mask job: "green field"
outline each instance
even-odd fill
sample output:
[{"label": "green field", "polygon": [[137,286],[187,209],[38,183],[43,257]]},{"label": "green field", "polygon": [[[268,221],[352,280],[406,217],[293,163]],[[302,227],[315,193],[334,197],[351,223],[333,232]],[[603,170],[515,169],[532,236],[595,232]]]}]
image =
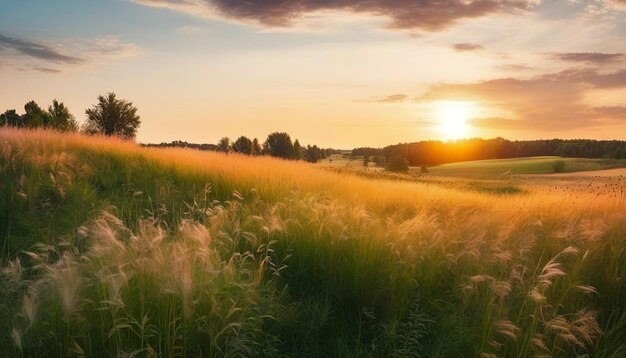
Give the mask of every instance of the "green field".
[{"label": "green field", "polygon": [[[470,178],[427,176],[422,182],[407,174],[397,176],[373,170],[362,178],[353,171],[329,170],[307,163],[185,149],[150,149],[113,139],[36,131],[1,129],[0,134],[0,357],[94,356],[99,357],[477,357],[577,356],[622,357],[626,355],[626,240],[626,182],[621,178],[604,178],[485,180]],[[521,168],[541,168],[555,158],[513,160]],[[510,164],[482,161],[496,173]]]},{"label": "green field", "polygon": [[498,159],[474,161],[447,164],[429,167],[429,173],[434,175],[451,176],[460,176],[482,178],[495,178],[511,174],[545,174],[554,173],[554,163],[562,160],[565,164],[563,172],[571,172],[588,171],[626,167],[626,160],[602,159],[570,158],[565,158],[553,156],[541,156],[539,157],[532,157],[505,159]]}]

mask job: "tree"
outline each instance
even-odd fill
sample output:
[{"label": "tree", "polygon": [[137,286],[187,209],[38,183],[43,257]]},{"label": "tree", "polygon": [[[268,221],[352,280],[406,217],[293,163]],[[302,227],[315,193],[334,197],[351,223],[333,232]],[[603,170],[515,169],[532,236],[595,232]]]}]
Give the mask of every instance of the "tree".
[{"label": "tree", "polygon": [[24,105],[25,113],[22,120],[25,127],[30,128],[47,127],[49,123],[50,117],[36,102],[31,100]]},{"label": "tree", "polygon": [[248,155],[252,155],[253,153],[253,142],[248,138],[244,136],[241,136],[234,142],[233,146],[233,150],[236,152]]},{"label": "tree", "polygon": [[132,103],[122,99],[117,99],[115,93],[110,92],[105,96],[98,96],[98,103],[91,108],[86,110],[87,120],[83,128],[84,131],[89,134],[100,134],[108,136],[118,136],[122,138],[131,140],[135,139],[137,130],[141,123],[140,118],[137,114],[137,109]]},{"label": "tree", "polygon": [[303,158],[303,150],[298,140],[296,139],[293,145],[293,159],[298,160],[304,159]]},{"label": "tree", "polygon": [[363,158],[363,165],[364,167],[368,167],[370,161],[370,157],[367,155],[366,154]]},{"label": "tree", "polygon": [[261,155],[262,153],[262,149],[257,138],[254,138],[252,142],[252,146],[253,150],[252,151],[252,155]]},{"label": "tree", "polygon": [[285,159],[290,159],[293,155],[293,144],[289,135],[289,134],[282,132],[274,132],[268,136],[264,144],[266,150],[269,155]]},{"label": "tree", "polygon": [[0,127],[3,126],[8,126],[23,127],[23,118],[19,115],[17,114],[15,109],[11,109],[13,110],[7,110],[2,114],[0,114]]},{"label": "tree", "polygon": [[228,137],[224,137],[222,138],[221,138],[217,145],[217,149],[218,151],[227,153],[231,151],[232,149],[231,145],[230,140]]},{"label": "tree", "polygon": [[56,99],[52,101],[52,105],[48,107],[48,112],[50,120],[49,127],[59,131],[66,132],[74,132],[78,130],[78,125],[74,117],[69,111],[69,109],[61,102],[60,104]]},{"label": "tree", "polygon": [[307,145],[304,155],[304,159],[309,162],[313,163],[317,163],[320,160],[321,156],[321,150],[315,145],[311,146]]}]

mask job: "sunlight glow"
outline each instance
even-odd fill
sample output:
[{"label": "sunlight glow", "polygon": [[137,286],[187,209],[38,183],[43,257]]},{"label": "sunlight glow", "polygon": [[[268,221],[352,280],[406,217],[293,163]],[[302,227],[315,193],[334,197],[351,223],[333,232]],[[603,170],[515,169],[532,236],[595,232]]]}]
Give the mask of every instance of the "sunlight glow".
[{"label": "sunlight glow", "polygon": [[438,128],[448,140],[457,139],[464,137],[470,128],[467,122],[476,112],[474,104],[471,102],[455,101],[440,101],[436,103],[436,115],[440,123]]}]

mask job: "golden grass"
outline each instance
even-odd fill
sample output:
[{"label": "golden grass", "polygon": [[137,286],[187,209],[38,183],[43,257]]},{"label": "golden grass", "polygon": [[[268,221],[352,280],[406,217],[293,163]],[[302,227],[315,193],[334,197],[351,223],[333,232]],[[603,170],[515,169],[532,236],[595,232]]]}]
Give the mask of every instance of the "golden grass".
[{"label": "golden grass", "polygon": [[[401,355],[418,349],[428,355],[464,354],[490,356],[617,354],[626,350],[623,339],[626,256],[626,205],[622,179],[507,179],[504,183],[525,189],[511,196],[468,190],[467,180],[438,179],[424,182],[368,178],[349,173],[331,172],[306,163],[184,149],[153,149],[110,138],[2,128],[0,132],[0,157],[5,183],[6,212],[19,209],[25,215],[62,209],[91,200],[114,205],[122,220],[106,209],[95,218],[76,219],[75,234],[65,232],[61,242],[34,234],[39,243],[25,255],[40,266],[27,267],[35,282],[23,278],[22,255],[6,254],[3,273],[8,307],[19,307],[19,314],[6,314],[14,322],[1,334],[20,351],[36,352],[38,340],[48,342],[53,337],[65,337],[57,353],[85,350],[87,344],[125,353],[135,350],[176,355],[200,353],[212,356],[238,352],[260,354],[259,345],[276,348],[275,354],[336,354],[344,348],[352,354]],[[122,177],[95,195],[89,186],[108,177]],[[291,319],[274,317],[270,328],[262,310],[291,312]],[[302,328],[313,342],[308,348],[289,333]],[[46,334],[36,323],[39,316],[52,330]],[[99,324],[92,328],[80,318],[87,315]],[[207,348],[192,345],[208,338]],[[236,339],[243,341],[244,351],[237,351]],[[68,214],[79,216],[82,204]],[[326,347],[320,337],[333,340]]]}]

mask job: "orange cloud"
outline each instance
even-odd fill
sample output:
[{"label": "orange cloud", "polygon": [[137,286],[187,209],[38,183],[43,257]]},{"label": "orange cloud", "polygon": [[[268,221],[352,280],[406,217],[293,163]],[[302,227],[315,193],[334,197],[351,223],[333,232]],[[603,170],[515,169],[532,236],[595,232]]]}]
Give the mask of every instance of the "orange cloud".
[{"label": "orange cloud", "polygon": [[484,50],[483,46],[479,44],[469,43],[458,43],[453,45],[453,49],[458,52],[468,52],[475,51]]},{"label": "orange cloud", "polygon": [[529,78],[504,78],[461,84],[442,83],[431,86],[425,93],[415,100],[420,101],[453,100],[468,100],[477,102],[487,107],[511,113],[511,116],[501,117],[477,118],[472,121],[474,125],[487,128],[504,128],[556,130],[587,127],[604,120],[626,120],[626,108],[620,104],[597,107],[585,103],[584,96],[587,92],[597,89],[617,89],[626,88],[626,69],[604,74],[592,69],[571,69],[555,73],[545,74]]},{"label": "orange cloud", "polygon": [[620,53],[599,53],[596,52],[592,53],[552,53],[548,54],[550,58],[570,62],[582,62],[600,64],[610,63],[614,62],[618,62],[624,59],[624,54]]}]

